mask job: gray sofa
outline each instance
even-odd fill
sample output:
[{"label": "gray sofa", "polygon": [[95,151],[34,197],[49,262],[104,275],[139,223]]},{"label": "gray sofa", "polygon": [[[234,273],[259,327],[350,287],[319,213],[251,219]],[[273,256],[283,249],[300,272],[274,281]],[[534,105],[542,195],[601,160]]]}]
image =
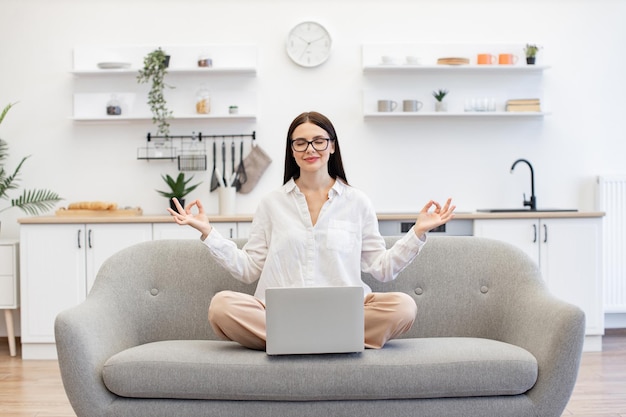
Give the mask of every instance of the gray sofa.
[{"label": "gray sofa", "polygon": [[[232,417],[296,416],[361,417],[402,416],[559,417],[564,410],[576,380],[584,335],[584,312],[549,295],[533,262],[517,249],[502,242],[474,237],[431,237],[419,257],[392,283],[382,284],[367,276],[362,277],[376,291],[403,291],[413,296],[418,306],[418,318],[406,338],[390,341],[383,349],[351,354],[268,357],[264,352],[249,350],[231,342],[217,341],[207,321],[207,310],[211,297],[220,290],[229,289],[253,293],[254,287],[237,282],[216,264],[200,241],[150,241],[123,250],[105,261],[85,302],[58,315],[55,327],[61,376],[70,402],[79,417],[227,416]],[[389,245],[397,238],[386,238]]]}]

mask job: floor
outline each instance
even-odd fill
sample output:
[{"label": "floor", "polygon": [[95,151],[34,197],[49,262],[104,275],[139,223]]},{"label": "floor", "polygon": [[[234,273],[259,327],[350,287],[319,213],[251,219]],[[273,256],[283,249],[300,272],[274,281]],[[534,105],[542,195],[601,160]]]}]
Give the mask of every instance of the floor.
[{"label": "floor", "polygon": [[[0,338],[0,416],[13,417],[75,417],[64,392],[56,361],[22,361],[20,357],[10,357],[6,338]],[[594,352],[584,353],[577,382],[571,399],[562,417],[626,417],[626,329],[608,331],[603,342],[603,352]]]}]

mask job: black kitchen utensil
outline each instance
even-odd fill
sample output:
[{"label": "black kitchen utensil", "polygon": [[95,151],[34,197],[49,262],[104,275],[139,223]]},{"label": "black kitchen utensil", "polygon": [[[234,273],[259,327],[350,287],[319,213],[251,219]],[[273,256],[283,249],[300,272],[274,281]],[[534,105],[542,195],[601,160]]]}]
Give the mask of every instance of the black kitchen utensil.
[{"label": "black kitchen utensil", "polygon": [[226,176],[226,145],[224,139],[222,142],[222,174],[223,184],[225,184],[225,186],[228,186]]},{"label": "black kitchen utensil", "polygon": [[238,192],[242,185],[247,181],[247,177],[243,161],[244,142],[242,138],[240,145],[240,160],[235,177],[234,184],[233,184]]},{"label": "black kitchen utensil", "polygon": [[[233,175],[234,175],[236,171],[235,160],[235,147],[234,138],[231,142],[231,169],[232,169],[230,178],[232,182]],[[228,186],[231,186],[233,184],[228,184]]]},{"label": "black kitchen utensil", "polygon": [[213,165],[211,181],[210,186],[210,190],[211,192],[218,188],[219,186],[219,181],[217,175],[216,168],[217,170],[216,163],[216,144],[214,140],[213,143]]}]

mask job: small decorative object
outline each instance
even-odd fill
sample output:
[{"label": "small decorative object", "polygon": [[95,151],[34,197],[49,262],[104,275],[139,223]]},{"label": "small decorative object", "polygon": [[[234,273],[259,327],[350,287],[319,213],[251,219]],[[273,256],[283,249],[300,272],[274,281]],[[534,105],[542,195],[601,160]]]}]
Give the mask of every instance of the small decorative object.
[{"label": "small decorative object", "polygon": [[170,191],[162,191],[156,190],[159,194],[170,199],[170,207],[176,211],[176,207],[172,199],[177,198],[180,203],[183,207],[185,202],[184,197],[198,187],[202,182],[189,186],[186,185],[193,179],[193,175],[189,178],[185,180],[185,174],[182,172],[180,172],[175,181],[170,175],[162,175],[163,179],[170,188]]},{"label": "small decorative object", "polygon": [[229,114],[238,114],[239,109],[238,106],[234,105],[230,105],[232,106],[229,106]]},{"label": "small decorative object", "polygon": [[433,91],[433,95],[436,100],[435,106],[435,110],[438,112],[443,112],[447,111],[447,103],[444,103],[443,100],[448,93],[448,90],[442,89],[440,89],[436,91]]},{"label": "small decorative object", "polygon": [[166,101],[164,95],[164,87],[174,88],[164,82],[164,78],[167,73],[167,68],[169,64],[169,57],[160,47],[149,53],[144,59],[144,66],[139,72],[137,79],[139,83],[146,83],[151,82],[151,88],[148,95],[148,103],[153,115],[153,123],[158,125],[157,135],[161,134],[164,136],[169,136],[169,124],[168,119],[172,118],[172,111],[168,110]]},{"label": "small decorative object", "polygon": [[[12,174],[8,175],[4,167],[1,163],[8,157],[8,143],[0,138],[0,200],[10,200],[10,206],[0,209],[0,213],[11,208],[16,207],[28,214],[33,215],[37,215],[53,208],[56,203],[62,200],[56,193],[44,189],[34,190],[24,190],[21,196],[16,199],[9,199],[8,191],[18,189],[19,174],[23,164],[29,157],[23,157]],[[14,104],[8,104],[0,114],[0,125],[5,116]]]},{"label": "small decorative object", "polygon": [[537,53],[541,47],[537,45],[533,44],[526,44],[524,51],[526,56],[526,60],[528,65],[533,65],[535,64],[536,56]]},{"label": "small decorative object", "polygon": [[118,116],[122,114],[122,110],[121,108],[120,101],[118,100],[116,95],[112,95],[110,100],[107,103],[106,109],[107,113],[107,115]]},{"label": "small decorative object", "polygon": [[212,59],[206,54],[201,54],[198,58],[197,65],[198,63],[198,67],[208,68],[212,67]]},{"label": "small decorative object", "polygon": [[203,86],[198,90],[196,97],[196,112],[199,114],[209,114],[211,110],[210,101],[210,97],[208,89]]}]

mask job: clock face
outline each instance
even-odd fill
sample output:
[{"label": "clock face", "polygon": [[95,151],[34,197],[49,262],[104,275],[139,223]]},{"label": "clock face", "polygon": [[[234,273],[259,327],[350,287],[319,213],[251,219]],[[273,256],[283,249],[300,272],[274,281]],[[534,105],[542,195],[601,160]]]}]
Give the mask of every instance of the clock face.
[{"label": "clock face", "polygon": [[331,38],[327,30],[321,24],[314,22],[302,22],[294,27],[290,32],[287,39],[286,50],[289,57],[297,64],[306,67],[314,67],[320,65],[326,61],[329,57],[332,43]]}]

